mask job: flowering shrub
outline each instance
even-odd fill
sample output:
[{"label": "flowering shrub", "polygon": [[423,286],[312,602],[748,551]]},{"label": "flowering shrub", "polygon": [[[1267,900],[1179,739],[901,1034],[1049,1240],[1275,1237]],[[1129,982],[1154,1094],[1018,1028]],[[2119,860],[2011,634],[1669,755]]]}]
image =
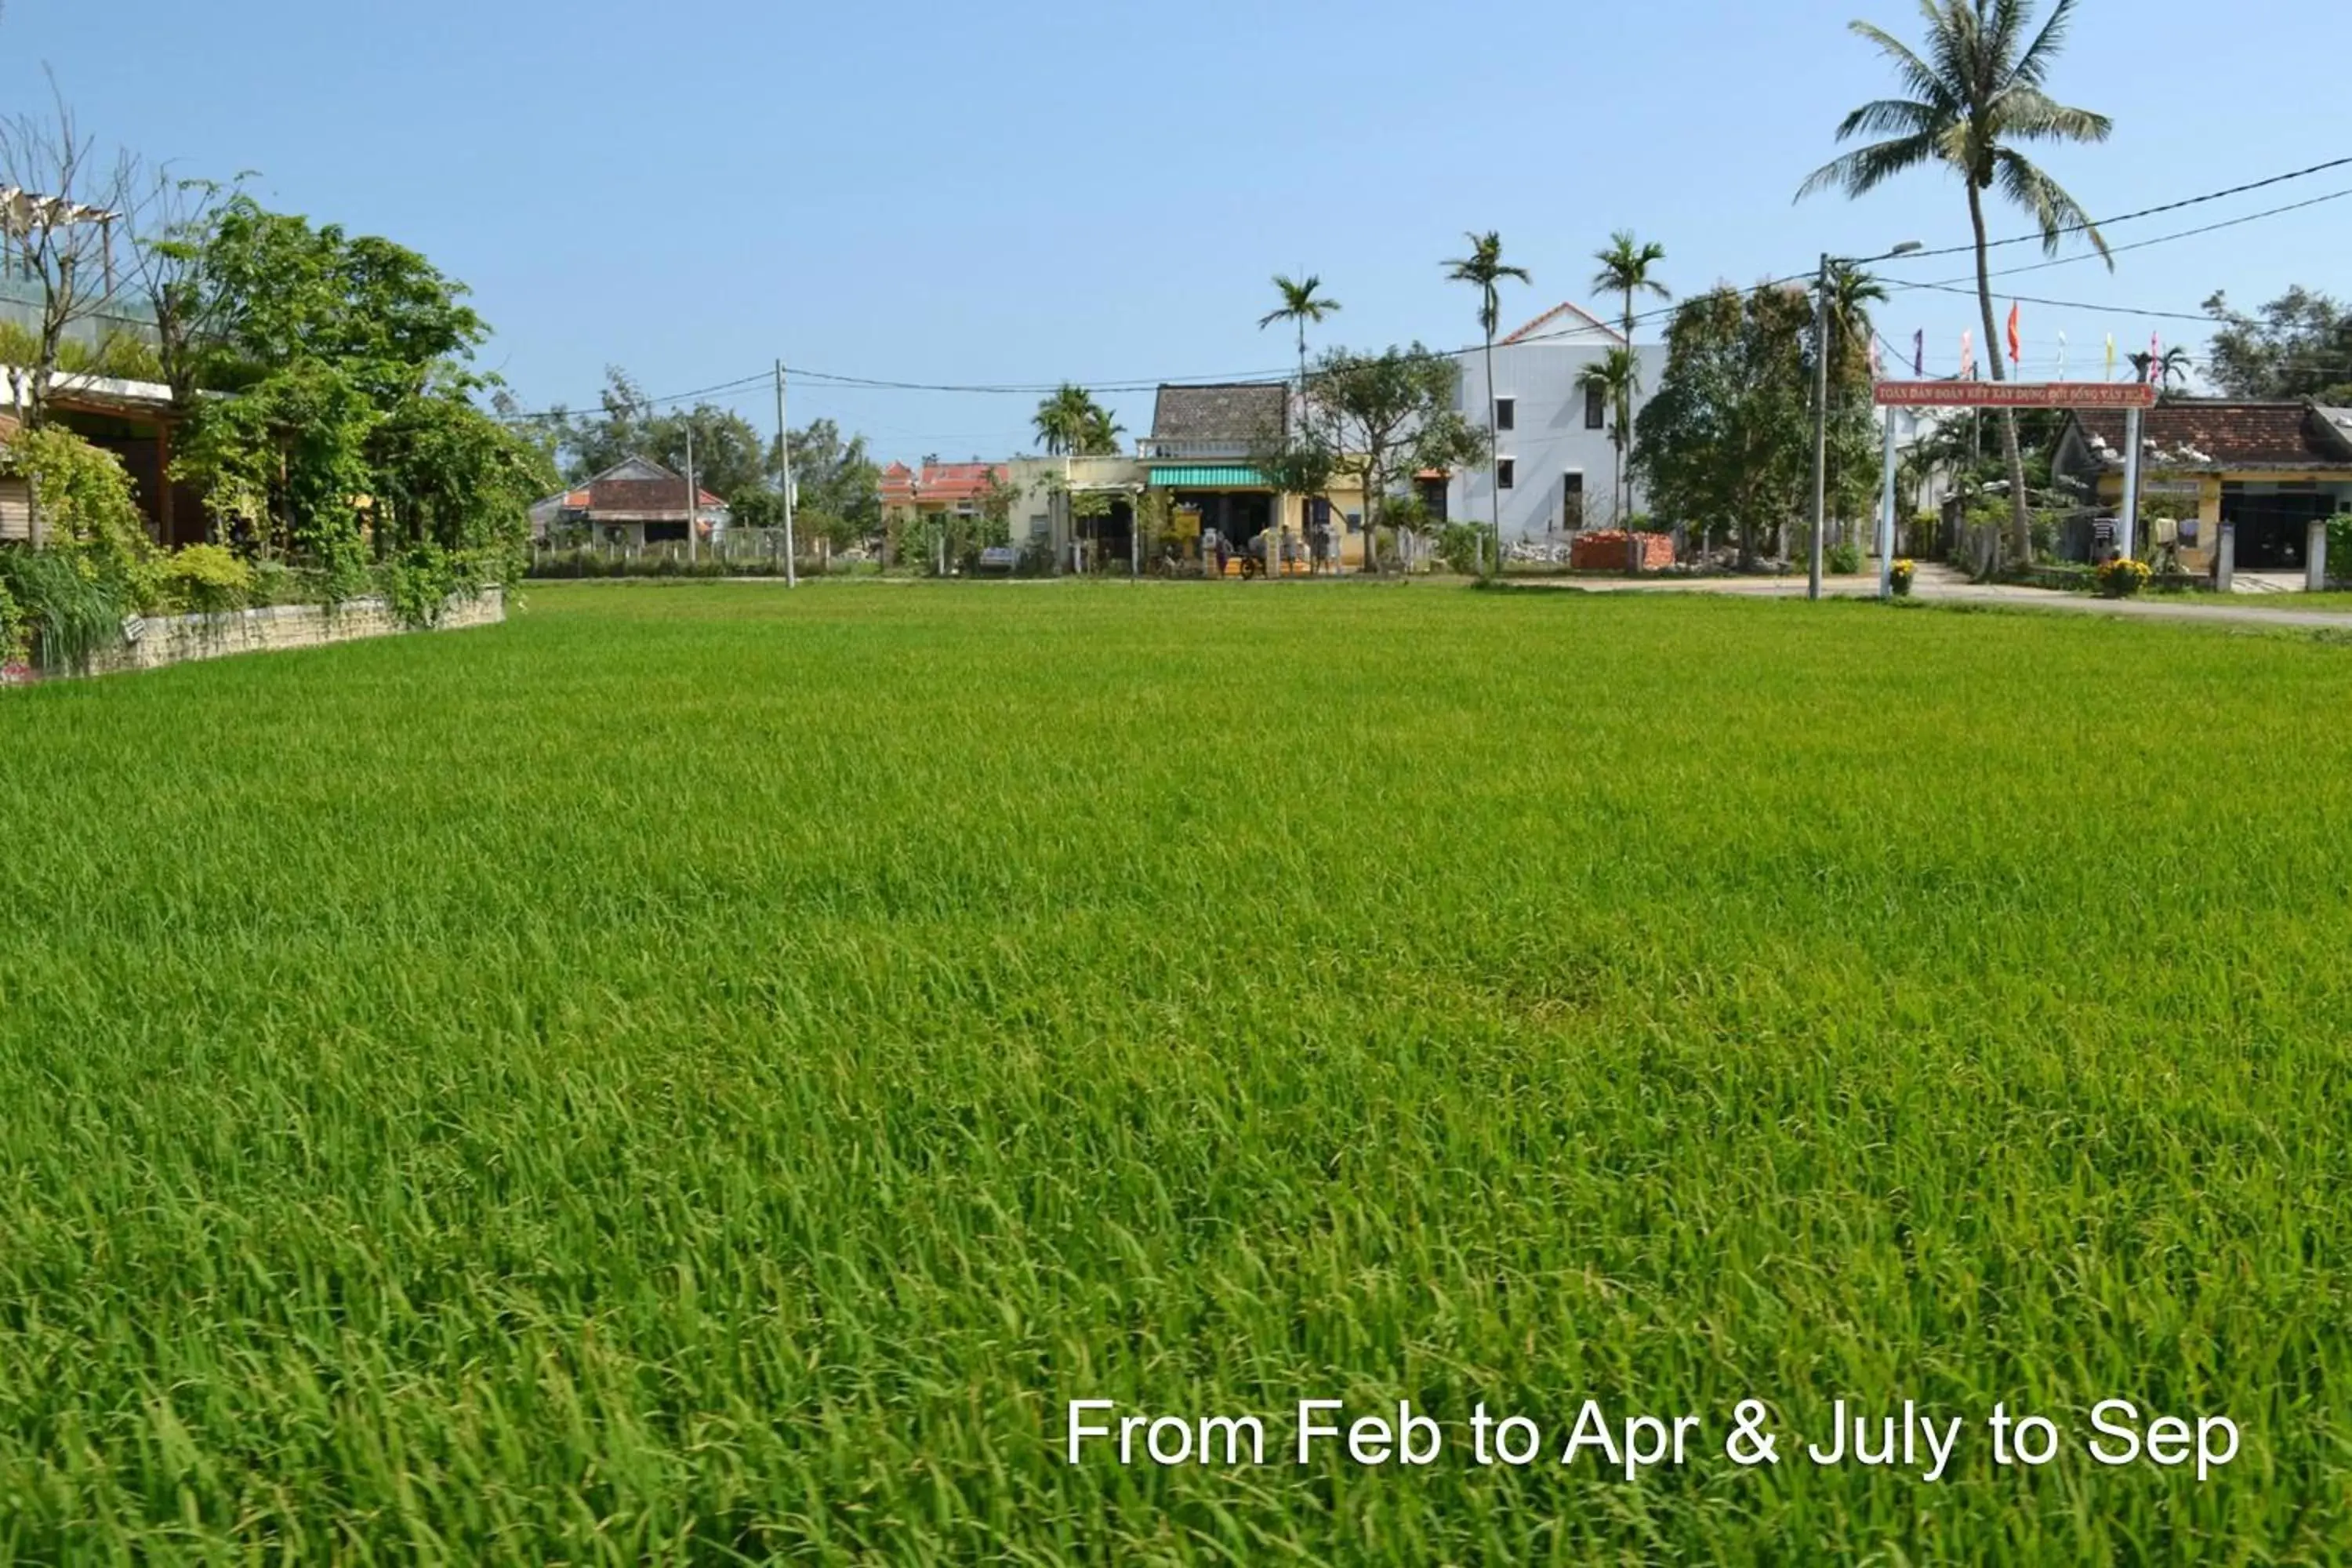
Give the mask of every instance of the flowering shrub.
[{"label": "flowering shrub", "polygon": [[1916,576],[1916,563],[1910,558],[1900,558],[1892,563],[1889,571],[1892,592],[1895,597],[1906,597],[1910,595]]},{"label": "flowering shrub", "polygon": [[2147,586],[2151,575],[2151,569],[2146,563],[2128,558],[2118,558],[2099,563],[2095,570],[2095,578],[2098,591],[2104,596],[2121,598],[2137,595]]}]

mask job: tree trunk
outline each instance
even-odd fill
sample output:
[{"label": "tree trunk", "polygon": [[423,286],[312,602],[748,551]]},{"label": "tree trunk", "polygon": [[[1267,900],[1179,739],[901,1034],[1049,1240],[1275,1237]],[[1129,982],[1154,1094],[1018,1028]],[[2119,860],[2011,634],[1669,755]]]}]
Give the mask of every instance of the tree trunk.
[{"label": "tree trunk", "polygon": [[1490,513],[1492,523],[1492,572],[1498,579],[1502,571],[1499,512],[1499,439],[1496,426],[1496,397],[1493,374],[1493,337],[1490,326],[1485,335],[1485,368],[1489,417],[1488,421],[1490,455]]},{"label": "tree trunk", "polygon": [[[2009,473],[2012,515],[2011,547],[2017,564],[2030,564],[2032,558],[2032,534],[2022,463],[2014,410],[2002,410],[2003,445]],[[1990,281],[1986,229],[1979,190],[1972,180],[1968,188],[1974,242],[1979,294],[1985,347],[1995,383],[2006,380],[1996,336],[1995,317]]]}]

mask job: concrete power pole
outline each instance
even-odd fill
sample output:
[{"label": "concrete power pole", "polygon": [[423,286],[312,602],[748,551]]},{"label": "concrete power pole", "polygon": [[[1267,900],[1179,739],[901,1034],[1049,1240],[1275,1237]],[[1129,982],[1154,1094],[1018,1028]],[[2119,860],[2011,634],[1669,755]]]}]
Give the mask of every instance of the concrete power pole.
[{"label": "concrete power pole", "polygon": [[689,564],[698,560],[698,490],[695,476],[692,426],[690,414],[686,426],[685,442],[687,532]]},{"label": "concrete power pole", "polygon": [[780,359],[775,363],[778,440],[781,470],[780,482],[782,496],[785,555],[785,581],[788,588],[797,586],[794,529],[794,498],[786,415],[786,386],[784,368]]}]

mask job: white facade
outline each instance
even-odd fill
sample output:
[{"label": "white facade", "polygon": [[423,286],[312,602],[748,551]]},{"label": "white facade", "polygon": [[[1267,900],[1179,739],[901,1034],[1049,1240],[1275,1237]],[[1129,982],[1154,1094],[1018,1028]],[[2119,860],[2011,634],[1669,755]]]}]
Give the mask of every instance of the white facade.
[{"label": "white facade", "polygon": [[[1598,406],[1577,384],[1580,375],[1622,342],[1621,333],[1573,305],[1563,305],[1495,344],[1495,395],[1508,402],[1495,422],[1502,487],[1499,491],[1501,531],[1506,542],[1564,542],[1572,527],[1614,528],[1617,450],[1610,434],[1616,412],[1603,401]],[[1448,515],[1453,521],[1485,523],[1496,493],[1489,469],[1481,464],[1454,474],[1447,490]],[[1463,354],[1458,408],[1475,426],[1489,421],[1485,358],[1479,351]],[[1636,417],[1664,371],[1664,345],[1638,345],[1642,391],[1633,402]],[[1632,502],[1635,512],[1645,509],[1638,485]]]}]

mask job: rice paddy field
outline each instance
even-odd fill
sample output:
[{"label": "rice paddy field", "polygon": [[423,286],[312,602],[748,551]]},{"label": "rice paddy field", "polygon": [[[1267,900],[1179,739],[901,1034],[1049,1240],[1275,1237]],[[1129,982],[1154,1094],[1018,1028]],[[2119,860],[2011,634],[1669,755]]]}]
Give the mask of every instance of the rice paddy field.
[{"label": "rice paddy field", "polygon": [[[2343,1563],[2352,1544],[2352,647],[2307,637],[2075,617],[1375,585],[749,585],[539,587],[509,624],[0,694],[0,1561],[16,1563]],[[1072,1400],[1128,1415],[1263,1417],[1265,1464],[1119,1464],[1117,1436],[1065,1452]],[[2242,1435],[2224,1466],[2096,1463],[2093,1408],[2109,1398]],[[1812,1463],[1843,1399],[1851,1414],[1965,1419],[1949,1467]],[[1360,1464],[1335,1439],[1295,1463],[1299,1399],[1442,1423],[1434,1463]],[[1589,1447],[1558,1462],[1587,1399],[1607,1417],[1699,1415],[1686,1462],[1624,1474]],[[2047,1417],[2062,1442],[2048,1464],[1997,1463],[1984,1424],[1995,1407]],[[1539,1423],[1537,1463],[1475,1462],[1477,1405]],[[1736,1465],[1724,1446],[1747,1399],[1781,1436],[1777,1465]]]}]

